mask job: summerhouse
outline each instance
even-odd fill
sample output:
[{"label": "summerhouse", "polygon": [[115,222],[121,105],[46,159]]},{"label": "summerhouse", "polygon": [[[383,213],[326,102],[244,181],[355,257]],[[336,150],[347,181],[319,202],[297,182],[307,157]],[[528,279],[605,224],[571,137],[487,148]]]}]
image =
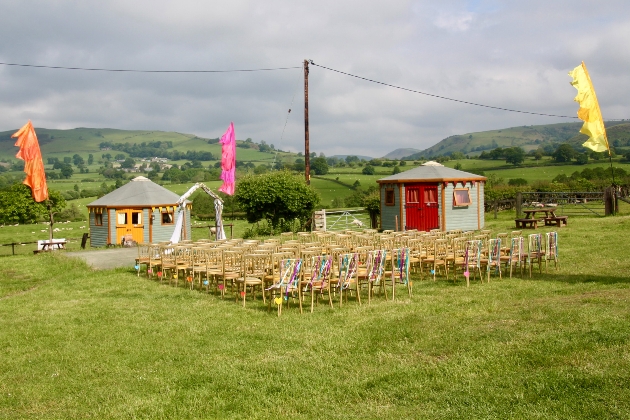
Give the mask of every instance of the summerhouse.
[{"label": "summerhouse", "polygon": [[[140,175],[119,188],[87,205],[89,213],[89,222],[91,246],[98,247],[113,244],[121,244],[125,240],[131,239],[138,243],[150,243],[170,240],[175,228],[178,210],[177,203],[180,197],[176,194]],[[191,224],[190,217],[191,203],[187,201],[184,209],[181,239],[191,239]]]},{"label": "summerhouse", "polygon": [[446,167],[436,162],[428,162],[420,166],[379,180],[380,191],[381,229],[388,230],[406,230],[415,229],[426,231],[433,229],[440,229],[444,231],[456,229],[469,230],[476,230],[484,227],[484,189],[485,177]]}]

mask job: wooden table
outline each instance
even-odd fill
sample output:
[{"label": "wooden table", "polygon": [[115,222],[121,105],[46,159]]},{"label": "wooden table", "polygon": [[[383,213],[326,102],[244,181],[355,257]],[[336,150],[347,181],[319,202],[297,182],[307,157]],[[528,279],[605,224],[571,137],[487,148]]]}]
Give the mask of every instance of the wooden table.
[{"label": "wooden table", "polygon": [[52,242],[48,241],[42,243],[42,247],[41,251],[48,251],[65,249],[66,241],[57,241],[53,240]]},{"label": "wooden table", "polygon": [[535,219],[537,213],[543,213],[545,214],[544,218],[548,218],[550,217],[554,218],[556,217],[555,213],[556,209],[555,207],[550,207],[552,208],[539,208],[523,210],[526,219]]}]

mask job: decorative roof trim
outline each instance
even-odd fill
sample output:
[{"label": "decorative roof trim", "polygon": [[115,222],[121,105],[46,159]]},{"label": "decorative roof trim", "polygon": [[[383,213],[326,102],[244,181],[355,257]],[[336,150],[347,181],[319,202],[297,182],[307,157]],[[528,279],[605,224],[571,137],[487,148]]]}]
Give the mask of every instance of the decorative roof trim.
[{"label": "decorative roof trim", "polygon": [[474,178],[445,178],[423,179],[383,179],[375,181],[380,184],[388,184],[407,183],[425,183],[448,182],[463,182],[486,181],[488,178],[479,176]]}]

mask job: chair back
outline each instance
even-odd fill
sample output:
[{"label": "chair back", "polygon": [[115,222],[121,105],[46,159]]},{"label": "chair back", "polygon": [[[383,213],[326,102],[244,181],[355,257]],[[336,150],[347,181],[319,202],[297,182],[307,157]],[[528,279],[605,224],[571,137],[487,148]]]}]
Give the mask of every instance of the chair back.
[{"label": "chair back", "polygon": [[314,285],[312,284],[319,284],[324,287],[329,278],[332,267],[332,255],[316,255],[318,256],[313,256],[310,262],[310,278],[307,279],[309,287]]},{"label": "chair back", "polygon": [[366,265],[367,271],[367,276],[366,274],[367,281],[375,284],[379,284],[384,271],[385,264],[387,251],[385,250],[374,250],[368,252]]},{"label": "chair back", "polygon": [[352,283],[356,281],[357,276],[358,260],[358,253],[346,253],[338,256],[338,264],[339,270],[338,272],[339,286],[341,289],[345,289],[349,288]]},{"label": "chair back", "polygon": [[[410,251],[409,248],[399,248],[391,250],[392,270],[392,282],[395,282],[397,280],[401,283],[407,285],[409,278],[409,255]],[[445,239],[444,244],[445,246]]]},{"label": "chair back", "polygon": [[512,262],[517,261],[521,261],[523,253],[524,237],[515,237],[511,239],[510,252],[510,261]]},{"label": "chair back", "polygon": [[464,257],[464,267],[467,272],[471,267],[477,269],[481,268],[480,267],[481,254],[482,242],[479,240],[472,240],[466,242],[465,252]]},{"label": "chair back", "polygon": [[528,237],[528,259],[530,260],[539,258],[543,256],[543,252],[542,247],[543,246],[542,239],[542,234],[530,234]]},{"label": "chair back", "polygon": [[487,266],[488,272],[492,266],[496,266],[497,271],[500,267],[501,245],[501,241],[500,237],[495,239],[489,239],[488,244],[488,264]]},{"label": "chair back", "polygon": [[557,241],[558,237],[557,232],[553,231],[546,234],[546,254],[545,256],[547,260],[551,260],[556,261],[558,260],[558,243]]}]

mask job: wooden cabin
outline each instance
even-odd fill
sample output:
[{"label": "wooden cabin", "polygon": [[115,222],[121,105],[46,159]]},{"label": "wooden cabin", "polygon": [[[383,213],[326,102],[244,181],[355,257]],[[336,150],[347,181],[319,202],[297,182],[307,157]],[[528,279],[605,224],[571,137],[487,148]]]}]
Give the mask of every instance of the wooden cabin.
[{"label": "wooden cabin", "polygon": [[380,206],[381,214],[380,228],[384,230],[405,230],[416,229],[424,231],[439,229],[446,231],[455,229],[476,230],[484,228],[484,191],[485,177],[447,167],[432,161],[410,170],[379,179],[381,202]]},{"label": "wooden cabin", "polygon": [[[106,195],[87,205],[89,213],[90,242],[92,247],[99,247],[108,245],[121,244],[124,238],[131,238],[138,243],[151,243],[170,240],[175,227],[178,210],[176,204],[180,197],[176,194],[142,176],[133,179],[128,183]],[[190,218],[191,202],[187,202],[184,211],[184,222],[182,226],[181,239],[191,239],[191,222]]]}]

